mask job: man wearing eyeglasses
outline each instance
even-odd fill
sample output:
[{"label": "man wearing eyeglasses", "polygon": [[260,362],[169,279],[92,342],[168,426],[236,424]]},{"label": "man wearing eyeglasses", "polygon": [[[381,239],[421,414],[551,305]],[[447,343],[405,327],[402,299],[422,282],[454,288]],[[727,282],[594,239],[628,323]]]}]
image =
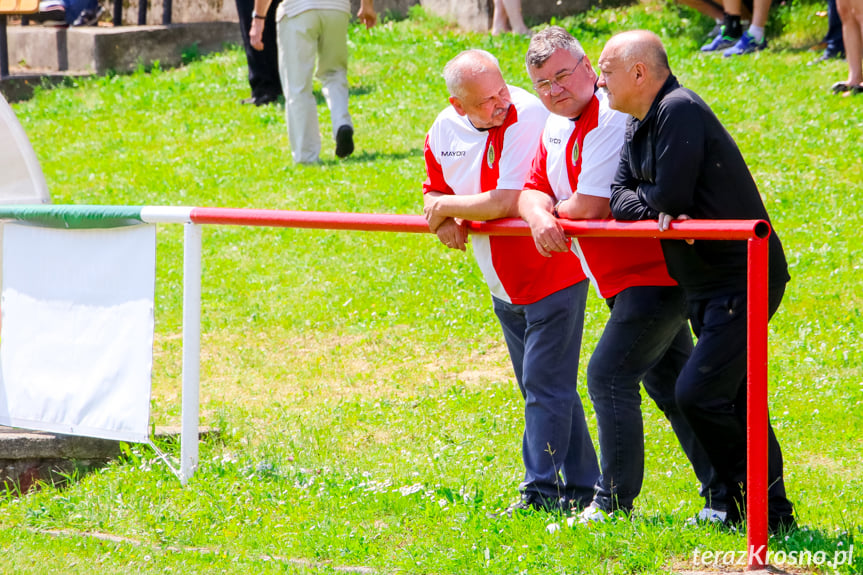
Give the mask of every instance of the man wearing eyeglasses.
[{"label": "man wearing eyeglasses", "polygon": [[643,483],[644,451],[639,381],[669,419],[701,482],[707,503],[698,516],[702,521],[719,520],[724,516],[724,498],[706,455],[674,403],[674,384],[693,347],[686,319],[685,294],[669,276],[659,240],[628,238],[580,238],[570,241],[563,232],[559,219],[602,219],[610,217],[609,197],[625,135],[626,116],[609,108],[606,95],[596,90],[597,76],[578,41],[563,28],[554,26],[533,35],[526,57],[527,71],[542,102],[551,113],[547,120],[539,148],[519,202],[520,215],[530,224],[537,251],[546,257],[574,251],[612,312],[587,368],[588,390],[597,416],[601,473],[591,505],[580,514],[580,521],[601,521],[618,510],[628,515]]},{"label": "man wearing eyeglasses", "polygon": [[[568,510],[574,504],[583,508],[590,502],[599,470],[577,386],[577,374],[588,283],[575,255],[570,252],[541,257],[529,237],[478,236],[473,237],[473,253],[491,292],[494,310],[501,324],[518,385],[525,400],[522,451],[525,471],[520,500],[506,510],[511,515],[514,510]],[[522,89],[506,85],[495,57],[482,50],[468,50],[453,58],[443,69],[451,105],[439,114],[427,135],[424,154],[428,178],[423,185],[425,214],[430,228],[449,248],[466,250],[467,232],[462,220],[487,220],[517,216],[517,203],[548,113],[536,97]]]}]

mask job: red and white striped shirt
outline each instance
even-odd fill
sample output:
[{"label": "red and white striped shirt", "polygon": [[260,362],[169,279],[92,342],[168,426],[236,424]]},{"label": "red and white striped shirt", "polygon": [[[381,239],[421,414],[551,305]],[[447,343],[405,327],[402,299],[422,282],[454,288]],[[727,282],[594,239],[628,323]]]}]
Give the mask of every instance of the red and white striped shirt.
[{"label": "red and white striped shirt", "polygon": [[[522,189],[530,168],[548,112],[536,97],[517,87],[508,86],[513,103],[503,125],[487,130],[477,130],[465,116],[461,116],[450,106],[438,115],[426,138],[424,154],[428,178],[423,185],[423,193],[436,192],[460,195],[478,194],[496,189]],[[530,236],[512,237],[473,235],[472,240],[474,256],[493,295],[501,300],[520,305],[530,304],[585,279],[577,258],[572,252],[554,254],[550,259],[539,254]]]},{"label": "red and white striped shirt", "polygon": [[[619,155],[623,145],[627,116],[609,108],[606,94],[597,92],[583,113],[575,121],[553,114],[549,116],[525,188],[544,192],[559,200],[569,199],[574,193],[610,198],[610,187],[619,163]],[[612,297],[624,289],[635,286],[669,286],[677,284],[668,273],[659,240],[639,238],[576,238],[571,247],[579,256],[585,273],[592,281],[603,298]]]}]

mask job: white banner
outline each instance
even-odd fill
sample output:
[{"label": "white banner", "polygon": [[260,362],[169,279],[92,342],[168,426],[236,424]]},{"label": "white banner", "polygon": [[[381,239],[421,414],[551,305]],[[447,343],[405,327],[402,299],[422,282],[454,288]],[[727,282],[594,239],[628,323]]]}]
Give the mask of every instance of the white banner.
[{"label": "white banner", "polygon": [[3,224],[2,287],[0,335],[0,424],[60,433],[138,442],[147,442],[153,350],[155,269],[155,225],[146,225],[107,229],[64,230],[14,224]]}]

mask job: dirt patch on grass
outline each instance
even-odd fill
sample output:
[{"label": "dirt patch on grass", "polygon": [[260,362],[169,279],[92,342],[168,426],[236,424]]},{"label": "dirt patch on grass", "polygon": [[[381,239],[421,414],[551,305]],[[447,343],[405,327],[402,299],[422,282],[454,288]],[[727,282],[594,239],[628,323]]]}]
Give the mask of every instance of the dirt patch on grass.
[{"label": "dirt patch on grass", "polygon": [[[448,348],[439,342],[421,341],[405,327],[365,334],[311,332],[299,334],[248,332],[244,333],[226,332],[204,335],[201,347],[201,405],[205,411],[208,405],[229,404],[258,409],[262,402],[296,404],[309,408],[322,403],[387,398],[403,399],[426,393],[428,389],[461,385],[469,389],[507,382],[515,383],[504,342],[490,338],[476,342],[472,349]],[[170,405],[179,405],[182,369],[182,341],[173,335],[156,337],[154,348],[154,376],[153,397],[156,411],[171,411]]]}]

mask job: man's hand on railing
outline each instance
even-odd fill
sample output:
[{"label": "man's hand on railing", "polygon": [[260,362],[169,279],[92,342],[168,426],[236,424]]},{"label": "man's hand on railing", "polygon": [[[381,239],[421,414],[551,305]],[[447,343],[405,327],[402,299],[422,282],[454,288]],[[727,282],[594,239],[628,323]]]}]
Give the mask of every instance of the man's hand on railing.
[{"label": "man's hand on railing", "polygon": [[450,248],[465,251],[468,235],[468,230],[462,221],[452,218],[447,218],[442,224],[438,226],[435,232],[437,236],[443,244]]},{"label": "man's hand on railing", "polygon": [[[675,218],[669,214],[664,213],[660,213],[658,218],[658,222],[659,230],[664,232],[668,230],[670,225],[671,221],[675,220],[683,221],[692,219],[691,217],[685,214],[681,214]],[[690,245],[694,244],[694,239],[686,239],[685,241]]]}]

